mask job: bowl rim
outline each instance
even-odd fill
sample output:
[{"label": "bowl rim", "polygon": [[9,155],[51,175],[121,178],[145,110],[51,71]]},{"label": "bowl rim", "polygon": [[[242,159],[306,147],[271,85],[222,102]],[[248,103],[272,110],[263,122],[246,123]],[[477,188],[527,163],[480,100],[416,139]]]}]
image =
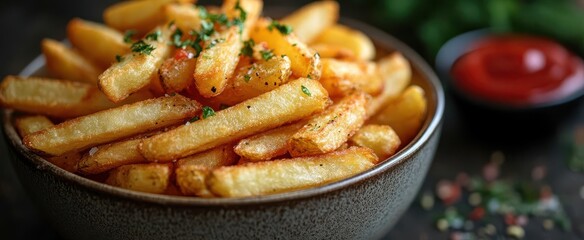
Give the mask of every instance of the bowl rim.
[{"label": "bowl rim", "polygon": [[[427,83],[433,94],[427,95],[433,98],[434,108],[428,108],[426,118],[418,135],[406,146],[391,157],[377,164],[372,168],[348,178],[322,186],[301,190],[270,195],[239,198],[201,198],[189,196],[176,196],[146,193],[129,190],[111,186],[81,176],[62,169],[45,160],[26,148],[23,144],[13,125],[12,116],[14,111],[10,109],[2,109],[3,130],[8,139],[7,144],[11,144],[14,148],[41,171],[47,171],[63,180],[92,191],[99,193],[130,200],[165,205],[200,207],[219,207],[240,206],[275,203],[312,198],[343,189],[374,177],[392,169],[410,159],[413,154],[421,149],[439,129],[443,114],[445,105],[444,91],[438,78],[430,66],[413,50],[405,44],[392,36],[367,24],[355,20],[341,17],[340,23],[360,30],[370,36],[377,46],[389,50],[396,50],[402,53],[410,62],[412,67],[425,77]],[[44,58],[40,54],[18,74],[22,76],[29,76],[44,66]],[[17,161],[25,161],[19,157]]]}]

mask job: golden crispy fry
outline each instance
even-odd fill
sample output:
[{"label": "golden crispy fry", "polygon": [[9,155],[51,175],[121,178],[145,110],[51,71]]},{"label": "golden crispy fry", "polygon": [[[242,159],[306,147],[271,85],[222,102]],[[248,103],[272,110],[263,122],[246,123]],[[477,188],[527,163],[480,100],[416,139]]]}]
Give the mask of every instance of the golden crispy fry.
[{"label": "golden crispy fry", "polygon": [[208,190],[206,184],[206,179],[211,170],[223,166],[227,166],[235,164],[239,158],[233,151],[233,145],[228,144],[178,160],[177,163],[177,167],[175,171],[177,183],[182,193],[186,195],[193,195],[207,197],[213,196]]},{"label": "golden crispy fry", "polygon": [[298,38],[305,43],[309,43],[319,35],[324,30],[332,26],[337,22],[339,15],[339,4],[335,1],[316,1],[306,5],[296,10],[292,13],[281,20],[282,23],[289,25],[293,28],[293,31]]},{"label": "golden crispy fry", "polygon": [[82,157],[78,165],[79,172],[83,174],[97,174],[105,172],[123,165],[141,163],[145,162],[145,160],[138,150],[138,146],[141,142],[141,138],[135,138],[133,139],[125,140],[113,143],[103,145],[91,148],[87,154]]},{"label": "golden crispy fry", "polygon": [[272,90],[285,83],[288,82],[291,72],[290,61],[288,57],[274,57],[269,60],[261,60],[251,65],[240,66],[236,71],[234,75],[222,93],[216,97],[212,98],[212,101],[230,105],[234,105],[248,99],[255,97]]},{"label": "golden crispy fry", "polygon": [[383,91],[372,99],[367,107],[367,114],[369,118],[374,115],[393,98],[397,97],[410,83],[412,72],[409,62],[405,59],[401,53],[396,52],[381,59],[377,63],[377,73],[383,82]]},{"label": "golden crispy fry", "polygon": [[259,17],[262,11],[263,5],[263,1],[259,0],[225,0],[223,2],[222,9],[229,19],[232,19],[236,17],[240,17],[240,10],[236,6],[239,2],[239,6],[246,12],[246,18],[242,32],[241,39],[245,41],[249,39],[249,33]]},{"label": "golden crispy fry", "polygon": [[92,60],[104,68],[106,68],[116,61],[116,56],[121,56],[126,54],[130,51],[129,47],[130,45],[124,42],[123,35],[119,32],[106,26],[101,24],[83,20],[76,17],[75,19],[71,20],[67,26],[67,36],[73,46],[80,51],[83,55]]},{"label": "golden crispy fry", "polygon": [[143,34],[149,31],[158,25],[163,23],[165,19],[165,14],[163,8],[167,4],[175,2],[194,2],[192,1],[162,0],[151,0],[147,1],[123,1],[110,6],[104,10],[103,15],[104,22],[111,27],[121,31],[132,30],[136,30],[139,34]]},{"label": "golden crispy fry", "polygon": [[172,164],[152,164],[133,164],[121,166],[110,172],[109,176],[106,180],[106,184],[140,192],[155,193],[165,193],[170,181],[170,176],[172,172]]},{"label": "golden crispy fry", "polygon": [[323,44],[314,44],[309,46],[314,49],[323,59],[326,58],[332,58],[340,60],[351,61],[355,61],[356,57],[353,51],[345,47],[337,45]]},{"label": "golden crispy fry", "polygon": [[166,17],[167,23],[173,22],[183,33],[187,33],[192,30],[198,31],[200,28],[201,20],[199,14],[199,9],[195,8],[192,4],[188,3],[181,4],[169,4],[164,6],[164,10]]},{"label": "golden crispy fry", "polygon": [[297,79],[264,94],[218,112],[213,116],[197,121],[185,126],[181,126],[176,129],[160,134],[144,140],[140,147],[141,152],[148,160],[169,161],[196,153],[264,131],[303,118],[323,109],[328,105],[330,101],[325,89],[316,81],[308,79]]},{"label": "golden crispy fry", "polygon": [[23,143],[29,148],[41,154],[54,155],[61,155],[68,152],[84,149],[93,146],[141,133],[162,128],[182,122],[194,116],[200,112],[201,108],[200,104],[179,95],[174,96],[151,99],[95,113],[67,121],[48,129],[27,136],[23,139]]},{"label": "golden crispy fry", "polygon": [[15,120],[15,127],[21,137],[23,137],[32,133],[54,126],[51,120],[45,116],[41,115],[36,115],[32,116],[28,116],[20,117]]},{"label": "golden crispy fry", "polygon": [[348,27],[343,25],[338,24],[327,28],[323,31],[314,39],[313,44],[322,44],[335,45],[347,48],[351,50],[359,60],[371,60],[375,58],[375,48],[371,39],[360,31]]},{"label": "golden crispy fry", "polygon": [[[163,63],[158,71],[160,82],[162,87],[166,93],[174,93],[179,92],[187,88],[193,81],[193,73],[195,69],[197,59],[189,57],[177,59],[178,58],[169,58]],[[183,51],[182,49],[177,51]]]},{"label": "golden crispy fry", "polygon": [[319,81],[320,81],[332,97],[346,96],[355,91],[360,90],[373,95],[379,93],[383,87],[383,83],[380,77],[376,73],[376,67],[374,63],[370,62],[354,62],[338,60],[329,58],[330,59],[322,59],[322,66],[323,64],[322,75]]},{"label": "golden crispy fry", "polygon": [[321,74],[321,69],[320,56],[302,42],[293,34],[284,35],[275,28],[269,29],[270,21],[261,17],[257,22],[252,31],[250,37],[257,43],[266,42],[269,48],[273,49],[273,53],[277,56],[285,55],[289,57],[291,61],[291,66],[293,74],[297,77],[305,77],[313,79],[319,79]]},{"label": "golden crispy fry", "polygon": [[391,126],[395,131],[401,140],[403,144],[409,143],[418,133],[423,123],[426,112],[427,104],[424,94],[424,90],[418,86],[414,85],[409,87],[398,97],[388,102],[383,108],[380,113],[371,119],[371,123],[378,124],[386,124]]},{"label": "golden crispy fry", "polygon": [[[15,122],[15,126],[21,137],[22,138],[28,135],[45,129],[55,125],[46,117],[41,115],[37,115],[35,116],[29,116],[21,117],[17,118]],[[51,157],[46,159],[46,160],[59,167],[67,171],[72,172],[77,172],[77,164],[81,156],[79,153],[75,152],[73,153],[56,157]]]},{"label": "golden crispy fry", "polygon": [[378,125],[371,124],[363,126],[355,135],[349,140],[353,145],[369,148],[373,150],[378,158],[382,160],[386,159],[396,153],[401,143],[399,137],[391,127],[387,125]]},{"label": "golden crispy fry", "polygon": [[25,78],[11,76],[7,76],[0,85],[0,103],[5,107],[9,107],[20,111],[39,114],[47,115],[60,118],[67,118],[80,116],[111,108],[125,104],[143,100],[153,96],[148,92],[139,92],[119,104],[115,104],[108,100],[94,85],[86,83],[61,80],[31,77]]},{"label": "golden crispy fry", "polygon": [[[171,52],[171,48],[168,44],[168,28],[164,27],[160,27],[151,32],[158,35],[156,39],[150,38],[143,39],[143,43],[149,45],[154,48],[151,52],[133,52],[123,56],[120,62],[114,64],[99,76],[99,80],[98,85],[104,94],[113,102],[118,102],[126,98],[131,94],[149,85],[152,79],[156,74],[161,65]],[[142,45],[144,49],[147,45]]]},{"label": "golden crispy fry", "polygon": [[232,27],[211,40],[212,43],[215,42],[215,46],[209,48],[205,48],[197,59],[196,64],[195,71],[193,76],[195,80],[196,87],[201,95],[207,98],[219,95],[225,88],[228,81],[232,76],[239,60],[239,54],[242,44],[237,27]]},{"label": "golden crispy fry", "polygon": [[219,196],[226,197],[242,197],[272,194],[294,190],[305,189],[310,187],[319,186],[345,178],[352,176],[370,168],[377,162],[377,158],[370,149],[364,148],[353,147],[345,150],[317,156],[260,162],[234,166],[222,167],[212,171],[208,179],[208,185],[211,192]]},{"label": "golden crispy fry", "polygon": [[346,97],[320,114],[312,118],[297,132],[289,139],[289,152],[293,157],[300,156],[314,155],[331,152],[338,148],[344,143],[361,127],[365,120],[366,114],[365,109],[369,96],[362,92],[357,92]]},{"label": "golden crispy fry", "polygon": [[100,71],[98,67],[77,52],[69,48],[61,43],[51,39],[44,39],[41,44],[42,51],[46,61],[46,66],[50,74],[58,78],[95,84],[101,71]]},{"label": "golden crispy fry", "polygon": [[237,144],[234,150],[240,156],[245,158],[250,161],[264,161],[286,154],[288,150],[288,140],[307,122],[301,122],[289,125],[288,125],[273,129],[269,131],[255,135],[251,137],[243,139]]}]

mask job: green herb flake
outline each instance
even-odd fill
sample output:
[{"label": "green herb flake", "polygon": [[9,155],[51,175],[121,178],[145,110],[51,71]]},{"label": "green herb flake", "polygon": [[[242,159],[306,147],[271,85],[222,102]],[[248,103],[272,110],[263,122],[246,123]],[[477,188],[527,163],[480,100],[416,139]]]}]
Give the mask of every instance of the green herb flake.
[{"label": "green herb flake", "polygon": [[202,110],[203,114],[202,115],[203,119],[206,119],[207,118],[215,115],[215,111],[210,107],[208,106],[204,106]]},{"label": "green herb flake", "polygon": [[263,59],[267,61],[268,60],[269,60],[274,57],[274,55],[272,51],[273,50],[261,50],[260,53]]},{"label": "green herb flake", "polygon": [[183,43],[181,40],[183,33],[180,29],[177,28],[172,34],[171,36],[171,40],[173,45],[178,48],[182,48],[186,46],[183,45]]},{"label": "green herb flake", "polygon": [[272,31],[274,28],[278,30],[281,34],[286,35],[290,34],[293,30],[291,26],[282,24],[277,21],[272,21],[268,27],[268,30]]},{"label": "green herb flake", "polygon": [[151,45],[146,43],[142,40],[139,41],[134,43],[130,46],[132,52],[133,52],[150,55],[153,50],[156,48]]},{"label": "green herb flake", "polygon": [[213,47],[217,44],[220,43],[225,42],[225,39],[223,38],[219,38],[221,39],[214,39],[211,41],[210,42],[206,47],[205,49],[209,49]]},{"label": "green herb flake", "polygon": [[153,41],[158,41],[158,39],[162,34],[161,30],[156,30],[156,31],[149,34],[145,36],[145,39]]},{"label": "green herb flake", "polygon": [[122,62],[124,59],[122,56],[118,55],[115,56],[117,62]]},{"label": "green herb flake", "polygon": [[244,79],[246,83],[250,81],[251,80],[251,76],[249,74],[245,74],[244,77]]},{"label": "green herb flake", "polygon": [[243,42],[243,46],[240,52],[240,55],[245,56],[252,57],[253,55],[253,48],[255,45],[255,43],[253,39],[249,39],[249,40]]},{"label": "green herb flake", "polygon": [[137,33],[136,31],[131,29],[132,30],[127,30],[124,34],[123,42],[124,41],[126,43],[132,43],[132,39],[135,34]]},{"label": "green herb flake", "polygon": [[308,88],[303,85],[301,85],[301,88],[302,92],[308,96],[311,96],[311,93]]}]

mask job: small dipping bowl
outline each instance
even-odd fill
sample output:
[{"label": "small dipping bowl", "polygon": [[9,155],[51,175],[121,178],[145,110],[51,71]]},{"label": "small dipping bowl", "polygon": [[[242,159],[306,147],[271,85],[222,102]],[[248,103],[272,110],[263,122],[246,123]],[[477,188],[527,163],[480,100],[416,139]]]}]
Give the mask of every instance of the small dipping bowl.
[{"label": "small dipping bowl", "polygon": [[515,140],[519,138],[524,139],[544,135],[542,131],[553,130],[584,94],[584,64],[581,58],[552,40],[541,37],[519,34],[507,33],[497,34],[483,29],[465,33],[453,38],[443,45],[438,53],[435,61],[437,72],[447,90],[451,92],[456,104],[472,131],[486,137]]}]

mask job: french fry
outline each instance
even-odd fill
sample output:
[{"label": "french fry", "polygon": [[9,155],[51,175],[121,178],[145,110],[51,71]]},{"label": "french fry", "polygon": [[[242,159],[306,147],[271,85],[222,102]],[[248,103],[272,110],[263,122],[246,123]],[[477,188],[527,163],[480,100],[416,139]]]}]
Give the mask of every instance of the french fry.
[{"label": "french fry", "polygon": [[[89,175],[102,173],[121,166],[124,165],[142,163],[146,161],[139,151],[138,147],[141,141],[146,136],[141,136],[130,139],[103,145],[91,148],[80,160],[78,164],[78,171],[83,174]],[[147,136],[152,134],[146,134]]]},{"label": "french fry", "polygon": [[[157,36],[153,38],[146,38],[141,42],[134,43],[133,48],[140,52],[135,52],[124,55],[120,62],[115,63],[99,76],[99,80],[98,85],[102,92],[113,102],[118,102],[126,98],[131,94],[149,85],[152,79],[156,74],[160,66],[170,53],[171,49],[167,41],[169,33],[167,27],[159,27],[151,33]],[[151,52],[143,52],[147,47],[152,47]]]},{"label": "french fry", "polygon": [[374,124],[387,124],[393,128],[401,140],[402,144],[407,144],[417,135],[423,123],[426,112],[427,104],[424,94],[424,90],[418,86],[414,85],[409,87],[398,97],[388,102],[383,108],[380,113],[373,117],[370,122]]},{"label": "french fry", "polygon": [[162,87],[166,93],[174,93],[179,92],[187,88],[191,84],[193,83],[193,73],[195,69],[197,60],[194,58],[189,58],[188,55],[193,54],[185,50],[179,49],[181,50],[175,50],[183,54],[187,55],[186,57],[176,58],[177,57],[172,57],[165,60],[158,71],[159,79]]},{"label": "french fry", "polygon": [[46,61],[46,66],[50,74],[58,78],[82,82],[92,83],[95,84],[101,71],[95,65],[80,54],[61,43],[51,39],[44,39],[41,44],[42,51]]},{"label": "french fry", "polygon": [[[16,129],[19,133],[22,138],[28,135],[54,126],[50,119],[44,116],[40,115],[30,116],[20,117],[16,119],[15,124]],[[72,172],[77,172],[77,164],[81,156],[77,151],[73,153],[56,157],[52,157],[45,159],[55,165],[67,171]]]},{"label": "french fry", "polygon": [[386,159],[396,153],[401,143],[399,137],[391,127],[387,125],[379,125],[369,124],[365,125],[354,134],[349,141],[353,145],[362,147],[366,147],[372,149],[378,158],[378,159],[382,160]]},{"label": "french fry", "polygon": [[76,17],[67,24],[67,36],[72,45],[82,54],[100,65],[101,67],[106,68],[116,61],[116,56],[121,56],[126,54],[130,51],[129,44],[125,43],[123,39],[123,35],[119,32],[106,26],[101,24],[83,20]]},{"label": "french fry", "polygon": [[335,1],[316,1],[306,5],[296,10],[292,13],[280,20],[282,23],[291,26],[296,36],[302,41],[306,43],[310,43],[315,38],[323,31],[336,23],[339,17],[339,4]]},{"label": "french fry", "polygon": [[197,59],[196,64],[195,71],[193,76],[195,80],[196,87],[201,95],[207,98],[219,95],[225,88],[230,77],[231,79],[239,60],[239,53],[242,46],[237,27],[232,27],[211,40],[211,42],[216,42],[215,46],[209,48],[205,48]]},{"label": "french fry", "polygon": [[[238,6],[246,12],[246,16],[241,34],[241,39],[245,41],[249,39],[249,33],[253,26],[256,22],[260,15],[262,11],[263,5],[263,1],[259,0],[225,0],[223,2],[222,9],[229,19],[232,19],[237,17],[241,18],[241,12]],[[239,6],[236,5],[239,4]]]},{"label": "french fry", "polygon": [[176,175],[176,180],[181,192],[186,195],[193,195],[205,197],[212,197],[213,195],[208,190],[206,184],[206,180],[212,169],[213,169],[223,166],[227,166],[235,164],[239,158],[233,151],[233,145],[227,144],[209,150],[204,152],[200,153],[181,159],[177,161],[177,166],[175,171]]},{"label": "french fry", "polygon": [[104,22],[111,27],[121,31],[134,30],[140,34],[144,34],[165,21],[165,14],[163,8],[167,4],[175,2],[192,2],[194,1],[161,0],[149,0],[147,1],[123,1],[110,6],[104,10],[103,15]]},{"label": "french fry", "polygon": [[294,157],[301,156],[314,155],[331,152],[337,149],[351,137],[364,123],[366,114],[365,109],[369,96],[365,93],[361,92],[357,92],[346,97],[320,114],[312,118],[299,130],[289,139],[289,153]]},{"label": "french fry", "polygon": [[212,101],[230,105],[234,105],[248,99],[255,97],[272,90],[285,83],[288,82],[291,72],[290,61],[288,57],[274,57],[266,61],[262,59],[251,65],[240,66],[236,71],[223,92],[219,95],[213,98]]},{"label": "french fry", "polygon": [[319,55],[308,47],[293,34],[285,35],[274,28],[270,28],[270,21],[264,18],[260,18],[257,22],[250,34],[251,38],[257,43],[266,42],[269,48],[273,49],[273,53],[277,56],[285,55],[289,57],[291,61],[291,66],[293,74],[297,77],[305,77],[317,80],[320,78],[322,68]]},{"label": "french fry", "polygon": [[106,181],[106,184],[140,192],[155,193],[165,193],[170,181],[170,176],[172,172],[172,164],[157,164],[151,163],[149,164],[133,164],[121,166],[111,171]]},{"label": "french fry", "polygon": [[314,44],[309,46],[314,49],[317,53],[318,52],[322,59],[323,58],[332,58],[340,60],[350,61],[354,61],[357,60],[357,59],[353,51],[345,47],[337,45],[323,44]]},{"label": "french fry", "polygon": [[181,4],[169,4],[164,7],[164,12],[166,16],[166,20],[168,23],[173,22],[183,33],[187,33],[191,30],[195,30],[198,31],[200,27],[201,21],[199,14],[199,10],[193,7],[193,5],[189,3],[185,3]]},{"label": "french fry", "polygon": [[137,134],[154,130],[180,123],[194,116],[200,112],[201,108],[200,104],[196,102],[179,95],[174,96],[164,97],[142,101],[103,111],[66,121],[58,125],[27,136],[23,139],[23,143],[30,149],[44,155],[61,155],[70,152],[79,150],[131,136]]},{"label": "french fry", "polygon": [[386,105],[388,101],[398,96],[410,83],[412,72],[409,62],[405,59],[401,53],[396,52],[381,59],[377,62],[377,73],[383,82],[383,88],[382,92],[371,100],[367,107],[367,116],[370,117],[378,113],[381,108]]},{"label": "french fry", "polygon": [[96,112],[125,104],[143,100],[153,96],[148,92],[139,92],[119,104],[115,104],[108,100],[106,96],[101,93],[95,85],[79,82],[32,77],[24,78],[13,76],[7,76],[0,85],[0,104],[5,107],[9,107],[24,112],[46,115],[59,118],[65,118],[76,117]]},{"label": "french fry", "polygon": [[360,90],[372,95],[378,94],[382,90],[383,84],[381,77],[377,73],[375,64],[371,62],[355,62],[345,61],[328,58],[329,59],[322,59],[322,75],[319,80],[323,86],[329,93],[331,97],[336,97],[345,96],[357,90]]},{"label": "french fry", "polygon": [[337,24],[327,28],[323,31],[314,39],[313,44],[322,44],[335,45],[347,48],[351,50],[359,60],[371,60],[375,58],[375,48],[372,41],[366,35],[359,31],[340,24]]},{"label": "french fry", "polygon": [[32,133],[54,126],[51,120],[45,116],[41,115],[36,115],[32,116],[28,116],[20,117],[15,120],[15,127],[21,137],[23,137]]},{"label": "french fry", "polygon": [[346,150],[340,151],[318,156],[288,159],[251,163],[233,166],[223,167],[213,170],[208,180],[209,189],[216,195],[223,197],[244,197],[273,194],[287,191],[303,189],[316,186],[320,186],[345,178],[355,175],[372,167],[377,162],[377,158],[370,149],[364,148],[353,147]]},{"label": "french fry", "polygon": [[288,140],[301,128],[307,123],[305,121],[293,124],[284,126],[240,140],[238,144],[235,146],[234,151],[240,156],[245,158],[249,161],[264,161],[286,154],[288,150]]},{"label": "french fry", "polygon": [[303,118],[323,109],[329,104],[330,100],[324,88],[316,81],[308,79],[297,79],[264,94],[218,112],[215,115],[149,138],[144,140],[140,147],[141,152],[149,161],[169,161],[190,155],[264,131]]}]

